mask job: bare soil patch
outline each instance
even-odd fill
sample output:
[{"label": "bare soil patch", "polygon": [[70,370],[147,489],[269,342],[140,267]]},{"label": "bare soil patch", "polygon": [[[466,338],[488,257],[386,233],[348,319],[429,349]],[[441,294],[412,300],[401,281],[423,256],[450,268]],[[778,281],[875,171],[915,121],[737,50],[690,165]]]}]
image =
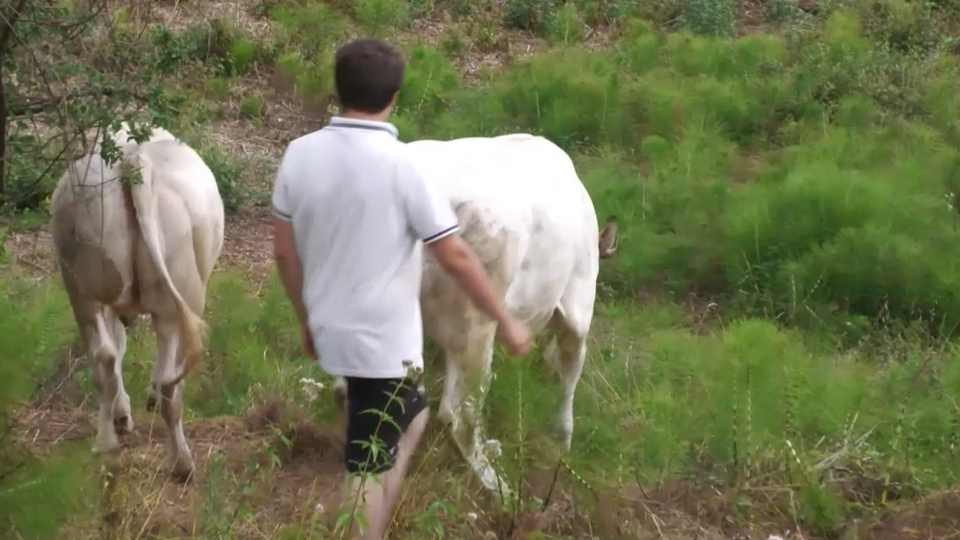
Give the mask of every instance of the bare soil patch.
[{"label": "bare soil patch", "polygon": [[224,247],[219,264],[242,269],[246,272],[250,278],[260,282],[271,271],[273,263],[273,240],[269,206],[255,206],[228,218],[225,230]]},{"label": "bare soil patch", "polygon": [[950,490],[930,495],[918,501],[904,505],[888,512],[877,519],[859,528],[856,538],[875,540],[951,539],[960,538],[960,490]]},{"label": "bare soil patch", "polygon": [[[342,437],[338,426],[323,428],[302,421],[291,426],[262,420],[270,414],[267,407],[253,411],[247,419],[227,416],[185,421],[185,432],[196,462],[195,475],[185,486],[169,478],[168,443],[165,424],[159,415],[135,412],[135,429],[122,437],[123,447],[119,455],[104,458],[109,474],[101,475],[107,487],[102,494],[101,517],[112,533],[124,538],[151,537],[181,537],[198,533],[201,526],[210,527],[210,518],[203,515],[205,506],[215,503],[228,507],[219,509],[228,516],[244,507],[255,508],[251,515],[229,524],[238,528],[239,538],[270,538],[284,524],[296,523],[304,518],[314,519],[318,509],[331,505],[343,480],[340,464]],[[62,400],[47,400],[45,409],[24,406],[17,413],[17,438],[32,452],[41,456],[70,443],[90,444],[95,433],[95,411],[92,406],[72,407]],[[97,536],[101,523],[73,523],[63,538],[84,538]]]}]

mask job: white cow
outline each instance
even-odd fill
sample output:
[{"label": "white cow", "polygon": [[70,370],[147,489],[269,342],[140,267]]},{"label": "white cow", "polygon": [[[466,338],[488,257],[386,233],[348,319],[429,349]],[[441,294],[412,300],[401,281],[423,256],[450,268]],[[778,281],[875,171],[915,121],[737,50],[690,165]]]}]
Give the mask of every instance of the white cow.
[{"label": "white cow", "polygon": [[[593,203],[566,152],[544,138],[521,133],[490,138],[465,138],[449,141],[422,140],[406,145],[424,174],[448,193],[458,218],[462,236],[477,254],[496,289],[505,292],[506,307],[537,334],[549,329],[550,340],[544,357],[560,376],[563,394],[559,410],[559,427],[565,448],[569,448],[573,429],[573,400],[585,359],[587,338],[592,320],[600,258],[615,254],[616,223],[611,216],[601,236]],[[498,457],[501,445],[495,440],[486,440],[478,415],[490,383],[496,323],[477,309],[428,252],[425,261],[421,297],[425,334],[443,348],[446,358],[446,380],[438,417],[450,426],[454,441],[485,487],[509,497],[510,490],[491,464],[487,451]],[[344,380],[338,378],[335,388],[341,399],[346,391]]]},{"label": "white cow", "polygon": [[[101,398],[94,452],[107,452],[119,447],[117,431],[129,431],[133,426],[129,396],[123,386],[121,366],[126,347],[126,329],[139,314],[151,314],[157,338],[158,354],[151,377],[147,409],[154,407],[159,396],[161,414],[167,425],[174,459],[173,473],[180,479],[187,479],[195,467],[182,427],[182,379],[202,359],[205,324],[201,318],[205,307],[206,285],[223,246],[224,208],[213,173],[195,151],[163,129],[155,128],[149,141],[141,145],[128,139],[128,125],[112,136],[125,155],[122,163],[110,166],[100,157],[98,143],[93,153],[72,163],[61,177],[52,197],[51,229],[61,273],[77,323],[93,359],[94,381]],[[119,178],[139,170],[140,182],[131,186]]]}]

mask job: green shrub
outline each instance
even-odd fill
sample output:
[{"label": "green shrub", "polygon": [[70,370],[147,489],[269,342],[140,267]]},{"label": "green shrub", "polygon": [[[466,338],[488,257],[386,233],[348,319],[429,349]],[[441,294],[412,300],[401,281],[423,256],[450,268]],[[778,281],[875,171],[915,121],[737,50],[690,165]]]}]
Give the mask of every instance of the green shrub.
[{"label": "green shrub", "polygon": [[294,50],[304,58],[318,61],[325,56],[332,58],[332,49],[347,36],[347,20],[343,14],[324,3],[315,3],[302,7],[279,5],[273,8],[270,13],[271,19],[279,24],[278,46],[287,50]]},{"label": "green shrub", "polygon": [[734,33],[735,13],[735,8],[732,0],[689,0],[683,4],[683,16],[687,27],[696,34],[712,36],[729,36]]},{"label": "green shrub", "polygon": [[358,21],[369,34],[373,36],[384,37],[388,31],[404,28],[409,21],[409,8],[406,0],[358,0],[351,6]]},{"label": "green shrub", "polygon": [[410,15],[417,18],[428,17],[434,14],[436,10],[436,0],[409,0],[409,7]]},{"label": "green shrub", "polygon": [[76,334],[76,327],[65,294],[44,284],[38,286],[35,281],[19,274],[15,268],[6,268],[0,281],[0,347],[4,352],[6,360],[0,364],[0,443],[0,517],[4,530],[18,537],[39,539],[53,537],[70,513],[83,509],[84,481],[79,467],[90,460],[89,447],[70,446],[65,454],[51,458],[36,456],[19,445],[11,431],[13,427],[12,410],[20,402],[31,398],[38,380],[43,380],[59,368],[54,359],[63,356],[64,349],[71,344]]},{"label": "green shrub", "polygon": [[[930,352],[908,347],[904,362],[879,368],[876,359],[856,354],[840,355],[805,346],[800,335],[778,329],[771,320],[741,319],[729,322],[724,330],[698,339],[681,330],[649,330],[671,324],[652,321],[617,305],[606,304],[601,312],[615,321],[616,335],[630,335],[643,345],[643,362],[624,362],[631,354],[625,347],[601,356],[585,371],[582,385],[595,381],[603,390],[577,396],[581,407],[605,409],[611,417],[622,418],[620,426],[641,422],[643,435],[600,429],[603,419],[588,415],[578,418],[578,429],[590,430],[591,438],[583,442],[576,464],[582,474],[609,472],[611,463],[622,463],[624,459],[640,464],[633,472],[645,483],[676,476],[695,466],[700,473],[713,478],[751,478],[771,463],[786,464],[776,473],[796,490],[795,496],[808,499],[801,506],[788,496],[778,502],[784,510],[811,527],[831,530],[842,526],[856,508],[842,503],[842,485],[819,482],[815,464],[841,447],[854,455],[882,455],[888,457],[882,467],[905,472],[911,477],[905,490],[915,490],[917,485],[950,485],[958,476],[946,461],[952,453],[943,442],[951,440],[955,414],[943,405],[957,392],[954,386],[944,394],[931,385],[916,393],[910,389]],[[938,371],[945,385],[960,380],[960,367],[950,351]],[[848,445],[862,434],[870,434],[856,449]],[[742,497],[753,498],[755,491],[743,490]],[[865,464],[864,474],[874,474],[873,466]]]},{"label": "green shrub", "polygon": [[[903,320],[920,317],[930,322],[934,334],[946,328],[952,333],[959,321],[952,319],[960,306],[955,272],[960,269],[960,237],[954,212],[944,200],[936,177],[918,183],[919,162],[892,164],[879,153],[864,152],[863,157],[845,164],[846,155],[839,162],[819,161],[797,163],[782,184],[770,184],[740,191],[725,216],[727,266],[728,280],[741,290],[756,291],[790,315],[805,315],[829,304],[851,314],[877,318],[882,312]],[[847,167],[873,161],[869,174]]]},{"label": "green shrub", "polygon": [[233,52],[239,37],[239,33],[236,29],[219,19],[213,19],[204,24],[189,27],[184,35],[189,51],[190,56],[202,64],[210,67],[215,75],[230,75],[233,71]]},{"label": "green shrub", "polygon": [[797,0],[772,0],[766,4],[766,17],[768,21],[781,24],[788,24],[797,22],[806,18],[807,14],[799,6]]},{"label": "green shrub", "polygon": [[265,105],[263,98],[258,95],[252,95],[243,99],[240,105],[240,113],[242,117],[250,119],[258,119],[262,117]]},{"label": "green shrub", "polygon": [[20,210],[29,209],[43,209],[52,193],[64,169],[57,162],[57,156],[52,153],[56,146],[30,134],[27,129],[21,128],[7,135],[6,146],[10,155],[24,156],[29,159],[8,160],[5,168],[4,189],[1,202]]},{"label": "green shrub", "polygon": [[580,13],[575,4],[571,2],[567,2],[556,11],[548,15],[546,26],[546,39],[552,44],[572,45],[581,42],[584,36],[583,31],[584,21]]},{"label": "green shrub", "polygon": [[530,61],[525,61],[498,81],[492,92],[502,103],[505,112],[521,127],[544,135],[567,149],[582,145],[599,145],[603,140],[613,143],[623,141],[626,119],[620,106],[621,86],[615,73],[615,67],[609,56],[570,50],[541,55]]},{"label": "green shrub", "polygon": [[504,23],[507,27],[532,31],[538,33],[542,32],[545,28],[551,15],[561,7],[561,0],[507,0],[504,10]]},{"label": "green shrub", "polygon": [[889,47],[898,52],[927,52],[937,45],[938,39],[931,3],[913,3],[902,0],[878,0],[865,5],[862,9],[865,31],[874,41]]},{"label": "green shrub", "polygon": [[397,108],[409,116],[419,118],[424,122],[428,122],[444,111],[453,92],[457,91],[461,86],[459,74],[450,63],[442,51],[422,44],[415,44],[407,53],[407,65],[404,83],[398,97]]},{"label": "green shrub", "polygon": [[196,66],[207,69],[210,74],[216,77],[222,77],[245,75],[255,64],[269,64],[275,55],[273,48],[255,41],[243,35],[242,31],[219,19],[213,19],[207,22],[188,27],[185,31],[176,32],[165,26],[161,25],[149,27],[152,37],[153,48],[146,56],[151,57],[156,70],[165,75],[182,75],[181,70]]},{"label": "green shrub", "polygon": [[241,38],[236,41],[232,46],[230,59],[232,67],[231,71],[235,74],[243,74],[249,71],[255,62],[257,51],[257,44],[249,39]]}]

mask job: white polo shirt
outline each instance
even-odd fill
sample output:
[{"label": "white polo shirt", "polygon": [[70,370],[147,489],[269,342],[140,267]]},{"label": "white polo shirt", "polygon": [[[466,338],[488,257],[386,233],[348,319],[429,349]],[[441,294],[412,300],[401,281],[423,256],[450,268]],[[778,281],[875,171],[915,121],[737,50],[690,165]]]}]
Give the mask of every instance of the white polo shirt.
[{"label": "white polo shirt", "polygon": [[428,244],[458,231],[458,223],[447,196],[430,185],[407,157],[405,144],[397,140],[397,129],[389,123],[334,117],[327,127],[294,140],[288,146],[279,169],[272,197],[273,215],[292,222],[296,246],[304,268],[303,299],[322,368],[332,375],[367,378],[398,378],[404,375],[403,361],[422,368],[423,331],[419,300],[423,259],[415,249],[418,240]]}]

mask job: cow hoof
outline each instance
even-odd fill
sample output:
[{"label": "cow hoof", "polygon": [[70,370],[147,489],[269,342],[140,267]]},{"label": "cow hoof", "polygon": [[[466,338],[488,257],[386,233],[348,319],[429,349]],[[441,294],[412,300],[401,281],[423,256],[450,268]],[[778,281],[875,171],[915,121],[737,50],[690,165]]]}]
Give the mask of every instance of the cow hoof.
[{"label": "cow hoof", "polygon": [[490,459],[494,460],[499,459],[502,455],[502,449],[500,441],[494,439],[490,439],[485,442],[484,447],[484,452],[488,457]]},{"label": "cow hoof", "polygon": [[502,504],[509,505],[512,501],[513,494],[506,480],[502,477],[496,474],[492,468],[487,468],[478,472],[481,482],[485,488],[499,499]]},{"label": "cow hoof", "polygon": [[555,429],[555,434],[565,452],[566,451],[570,451],[572,440],[572,427],[568,427],[562,420]]},{"label": "cow hoof", "polygon": [[119,434],[128,434],[132,432],[134,424],[133,420],[131,415],[127,414],[115,418],[113,422],[115,431]]},{"label": "cow hoof", "polygon": [[157,404],[157,400],[156,396],[151,393],[148,397],[146,403],[146,410],[149,412],[153,412],[156,408]]},{"label": "cow hoof", "polygon": [[111,433],[110,435],[98,435],[96,440],[92,448],[92,452],[97,455],[104,455],[117,452],[120,448],[119,440],[115,433]]},{"label": "cow hoof", "polygon": [[171,477],[176,481],[182,484],[188,484],[192,479],[194,471],[194,466],[191,460],[187,462],[181,462],[179,459],[171,471]]}]

